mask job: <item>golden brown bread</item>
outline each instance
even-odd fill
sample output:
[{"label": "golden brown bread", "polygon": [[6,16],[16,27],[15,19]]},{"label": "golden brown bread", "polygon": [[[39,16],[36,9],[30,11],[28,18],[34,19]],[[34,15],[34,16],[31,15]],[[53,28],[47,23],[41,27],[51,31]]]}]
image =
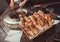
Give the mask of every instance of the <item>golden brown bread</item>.
[{"label": "golden brown bread", "polygon": [[45,15],[43,11],[37,11],[39,12],[34,12],[33,15],[26,17],[28,16],[24,16],[23,20],[22,18],[22,23],[20,24],[23,28],[27,34],[28,35],[34,36],[35,35],[38,33],[40,32],[38,31],[42,31],[40,30],[44,28],[41,28],[48,25],[49,27],[52,20],[51,15],[46,14]]}]

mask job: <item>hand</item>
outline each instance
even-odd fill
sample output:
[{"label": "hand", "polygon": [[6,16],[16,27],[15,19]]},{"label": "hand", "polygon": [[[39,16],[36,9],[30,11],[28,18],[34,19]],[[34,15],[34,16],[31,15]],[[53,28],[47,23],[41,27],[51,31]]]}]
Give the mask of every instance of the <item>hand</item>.
[{"label": "hand", "polygon": [[24,3],[22,1],[19,5],[19,7],[23,7],[24,5]]},{"label": "hand", "polygon": [[14,3],[10,3],[11,10],[12,9],[14,8]]}]

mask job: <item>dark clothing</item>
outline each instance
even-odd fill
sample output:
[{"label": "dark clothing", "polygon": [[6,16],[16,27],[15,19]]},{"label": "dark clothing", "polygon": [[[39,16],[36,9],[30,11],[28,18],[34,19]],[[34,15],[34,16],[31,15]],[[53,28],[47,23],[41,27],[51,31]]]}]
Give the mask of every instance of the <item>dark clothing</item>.
[{"label": "dark clothing", "polygon": [[8,6],[7,2],[5,1],[7,0],[0,0],[0,16]]},{"label": "dark clothing", "polygon": [[7,0],[8,5],[10,2],[10,0]]},{"label": "dark clothing", "polygon": [[28,7],[38,4],[42,4],[54,2],[60,2],[60,0],[28,0],[27,4],[26,2],[26,7]]}]

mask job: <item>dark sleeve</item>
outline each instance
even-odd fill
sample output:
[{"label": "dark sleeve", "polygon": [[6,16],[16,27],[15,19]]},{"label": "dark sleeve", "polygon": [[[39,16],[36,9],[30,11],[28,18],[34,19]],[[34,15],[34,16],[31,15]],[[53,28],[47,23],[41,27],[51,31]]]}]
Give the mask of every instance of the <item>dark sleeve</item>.
[{"label": "dark sleeve", "polygon": [[9,5],[10,1],[11,0],[6,0]]}]

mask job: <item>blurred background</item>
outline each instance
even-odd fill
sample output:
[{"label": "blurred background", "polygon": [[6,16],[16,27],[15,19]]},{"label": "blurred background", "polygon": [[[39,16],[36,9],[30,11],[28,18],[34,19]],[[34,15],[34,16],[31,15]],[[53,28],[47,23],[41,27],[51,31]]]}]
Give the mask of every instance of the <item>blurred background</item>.
[{"label": "blurred background", "polygon": [[[26,3],[26,7],[33,5],[32,6],[35,4],[44,4],[54,2],[60,2],[60,0],[30,0]],[[0,0],[0,17],[2,14],[6,9],[9,5],[8,4],[6,0]],[[53,12],[55,13],[59,15],[60,15],[60,4],[55,4],[57,5],[52,6],[54,5],[48,6],[54,8],[55,11]],[[4,32],[0,29],[0,42],[6,42],[8,41],[4,41],[5,36]],[[57,31],[60,30],[59,27],[60,29],[60,24],[59,24],[55,27],[59,29],[56,29]],[[8,31],[8,29],[4,28],[7,33]],[[48,7],[47,6],[47,8],[48,8]],[[0,28],[1,28],[1,27],[0,26]]]}]

